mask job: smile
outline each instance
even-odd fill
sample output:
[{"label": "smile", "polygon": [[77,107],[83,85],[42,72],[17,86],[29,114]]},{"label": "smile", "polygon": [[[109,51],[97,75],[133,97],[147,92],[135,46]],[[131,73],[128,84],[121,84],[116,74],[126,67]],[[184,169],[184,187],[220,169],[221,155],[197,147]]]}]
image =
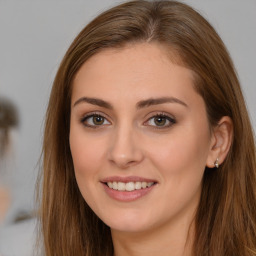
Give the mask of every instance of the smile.
[{"label": "smile", "polygon": [[104,189],[108,196],[112,198],[113,199],[124,202],[128,202],[136,200],[145,196],[151,192],[156,186],[155,185],[159,183],[155,180],[135,176],[123,177],[116,176],[114,177],[109,177],[102,180],[101,181],[102,184]]},{"label": "smile", "polygon": [[114,181],[112,182],[108,182],[106,183],[108,187],[114,190],[123,191],[131,191],[145,189],[150,187],[155,184],[153,183],[155,182],[148,182],[144,181],[140,182],[140,181],[133,182],[131,181],[126,183],[124,182],[120,182]]}]

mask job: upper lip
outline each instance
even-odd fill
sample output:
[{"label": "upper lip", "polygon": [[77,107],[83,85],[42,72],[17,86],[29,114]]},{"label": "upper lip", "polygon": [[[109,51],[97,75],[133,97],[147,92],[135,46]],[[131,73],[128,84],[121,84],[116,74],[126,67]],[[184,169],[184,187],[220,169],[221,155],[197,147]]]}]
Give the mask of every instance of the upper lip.
[{"label": "upper lip", "polygon": [[123,183],[132,182],[152,182],[156,183],[157,181],[153,179],[140,177],[138,176],[129,176],[125,177],[117,176],[110,176],[112,177],[107,177],[101,180],[102,183],[113,182],[113,181],[120,182],[125,182]]}]

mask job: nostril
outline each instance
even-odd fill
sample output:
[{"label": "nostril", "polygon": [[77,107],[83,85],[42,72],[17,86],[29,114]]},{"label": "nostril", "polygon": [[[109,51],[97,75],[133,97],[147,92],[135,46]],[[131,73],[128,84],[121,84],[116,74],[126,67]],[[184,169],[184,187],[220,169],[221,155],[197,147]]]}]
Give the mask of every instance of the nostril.
[{"label": "nostril", "polygon": [[136,145],[132,145],[128,143],[127,142],[127,146],[124,142],[120,145],[121,144],[116,144],[113,148],[109,150],[109,160],[113,163],[123,168],[125,168],[136,164],[140,162],[143,158],[143,154],[140,148]]}]

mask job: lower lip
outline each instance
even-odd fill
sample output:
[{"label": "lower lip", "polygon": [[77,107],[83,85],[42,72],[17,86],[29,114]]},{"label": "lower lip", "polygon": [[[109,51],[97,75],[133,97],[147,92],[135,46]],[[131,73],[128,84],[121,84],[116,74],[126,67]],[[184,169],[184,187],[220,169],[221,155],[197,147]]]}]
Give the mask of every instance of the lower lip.
[{"label": "lower lip", "polygon": [[156,185],[152,185],[151,187],[149,187],[142,189],[131,191],[123,191],[115,190],[110,188],[104,183],[102,183],[106,193],[112,198],[119,201],[126,202],[134,201],[148,194],[155,186]]}]

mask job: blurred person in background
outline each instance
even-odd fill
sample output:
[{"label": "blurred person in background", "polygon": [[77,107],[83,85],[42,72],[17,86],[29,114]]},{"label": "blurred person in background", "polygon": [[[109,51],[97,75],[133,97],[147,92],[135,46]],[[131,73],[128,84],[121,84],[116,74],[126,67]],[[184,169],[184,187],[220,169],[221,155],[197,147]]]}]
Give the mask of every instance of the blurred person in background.
[{"label": "blurred person in background", "polygon": [[17,127],[18,123],[18,117],[16,108],[13,103],[12,103],[8,100],[4,98],[0,98],[0,159],[1,163],[0,168],[0,203],[1,201],[0,208],[0,223],[3,222],[5,216],[7,211],[10,204],[10,193],[8,187],[6,186],[4,178],[3,179],[4,173],[4,157],[7,155],[10,148],[10,130],[13,128]]},{"label": "blurred person in background", "polygon": [[30,214],[21,214],[14,212],[14,216],[8,217],[10,214],[10,209],[13,201],[11,196],[12,188],[8,181],[10,176],[7,163],[9,162],[12,150],[12,135],[11,133],[13,129],[18,127],[18,112],[16,106],[9,100],[4,98],[0,98],[0,255],[3,256],[32,256],[33,245],[34,243],[34,220]]}]

